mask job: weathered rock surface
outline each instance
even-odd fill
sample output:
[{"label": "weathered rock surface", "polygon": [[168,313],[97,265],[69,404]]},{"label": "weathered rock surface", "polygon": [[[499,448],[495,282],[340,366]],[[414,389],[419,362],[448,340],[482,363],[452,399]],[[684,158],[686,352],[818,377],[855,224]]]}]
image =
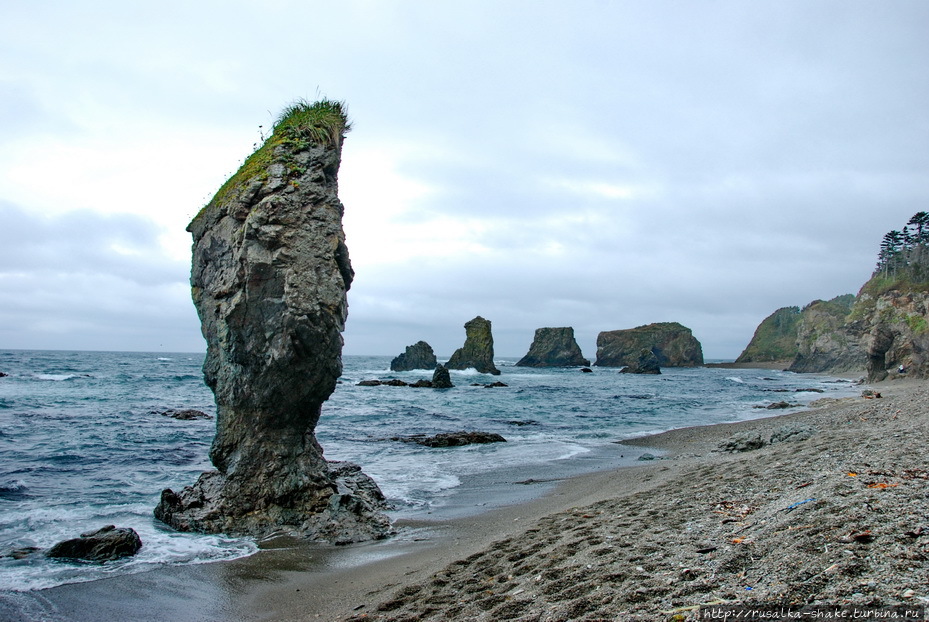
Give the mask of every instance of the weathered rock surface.
[{"label": "weathered rock surface", "polygon": [[601,332],[598,336],[596,366],[621,367],[635,363],[643,349],[649,350],[655,354],[661,367],[691,367],[703,365],[702,345],[693,336],[691,330],[676,322],[650,324],[631,329]]},{"label": "weathered rock surface", "polygon": [[620,370],[620,373],[643,374],[661,374],[659,362],[658,358],[652,350],[648,349],[642,349],[635,360],[631,361],[627,366]]},{"label": "weathered rock surface", "polygon": [[342,332],[347,314],[346,292],[354,278],[341,224],[343,207],[338,197],[337,176],[346,121],[339,103],[325,101],[312,105],[297,104],[286,110],[267,139],[187,227],[193,236],[192,293],[207,344],[204,375],[217,403],[217,430],[209,455],[217,470],[204,473],[197,482],[178,493],[165,489],[155,512],[157,518],[177,529],[259,535],[282,530],[340,542],[380,537],[389,532],[388,520],[366,500],[341,491],[337,476],[331,472],[313,433],[324,402],[334,389],[341,372]]},{"label": "weathered rock surface", "polygon": [[463,347],[455,351],[450,359],[444,366],[449,369],[462,370],[474,367],[478,372],[499,375],[500,371],[494,365],[494,358],[493,339],[491,329],[491,321],[478,316],[464,324],[466,332],[466,339]]},{"label": "weathered rock surface", "polygon": [[787,370],[800,373],[825,371],[842,372],[863,370],[866,358],[859,339],[846,329],[845,324],[855,299],[853,295],[847,294],[827,301],[817,300],[803,308],[798,326],[797,343],[797,355]]},{"label": "weathered rock surface", "polygon": [[441,433],[433,436],[419,435],[414,435],[402,437],[394,437],[389,440],[417,443],[424,446],[436,448],[461,446],[473,444],[483,444],[501,442],[506,442],[505,438],[498,434],[478,431],[462,431],[453,433]]},{"label": "weathered rock surface", "polygon": [[437,364],[437,359],[431,346],[426,341],[420,341],[415,344],[406,347],[405,352],[399,355],[391,361],[390,369],[394,371],[409,371],[419,369],[434,370]]},{"label": "weathered rock surface", "polygon": [[432,388],[443,389],[452,388],[453,386],[448,368],[442,365],[437,365],[432,378],[431,384]]},{"label": "weathered rock surface", "polygon": [[212,419],[211,416],[201,411],[194,409],[167,409],[159,411],[152,411],[152,414],[156,414],[180,420],[199,420]]},{"label": "weathered rock surface", "polygon": [[780,308],[763,320],[756,329],[750,342],[737,359],[735,363],[793,361],[798,353],[798,331],[801,320],[801,311],[798,306]]},{"label": "weathered rock surface", "polygon": [[536,329],[533,341],[527,354],[517,362],[515,366],[538,367],[561,367],[584,366],[590,365],[590,361],[584,358],[574,336],[574,331],[572,327],[562,327],[554,328],[549,327]]},{"label": "weathered rock surface", "polygon": [[60,542],[51,547],[46,553],[46,557],[97,562],[111,561],[125,557],[135,555],[142,546],[142,541],[136,532],[130,528],[118,528],[113,525],[108,525],[96,531],[81,534],[79,538],[71,539]]}]

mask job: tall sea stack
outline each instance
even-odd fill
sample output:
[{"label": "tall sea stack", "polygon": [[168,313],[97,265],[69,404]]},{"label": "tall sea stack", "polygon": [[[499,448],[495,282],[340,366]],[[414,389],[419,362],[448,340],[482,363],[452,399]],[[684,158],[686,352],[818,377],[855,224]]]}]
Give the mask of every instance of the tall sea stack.
[{"label": "tall sea stack", "polygon": [[462,370],[474,367],[478,372],[497,375],[501,373],[495,366],[493,361],[494,357],[493,340],[490,321],[478,316],[464,324],[466,332],[466,339],[463,347],[456,350],[445,366],[449,369]]},{"label": "tall sea stack", "polygon": [[217,431],[209,455],[217,470],[203,473],[197,482],[178,493],[165,489],[155,513],[160,520],[180,530],[260,535],[281,529],[336,543],[384,537],[391,527],[382,512],[383,498],[375,484],[353,464],[327,463],[313,433],[324,401],[330,396],[341,373],[342,332],[347,314],[346,292],[354,278],[341,224],[343,208],[337,194],[342,142],[349,126],[341,103],[325,100],[312,104],[297,102],[282,113],[270,136],[187,227],[193,236],[192,293],[207,344],[204,375],[217,403]]}]

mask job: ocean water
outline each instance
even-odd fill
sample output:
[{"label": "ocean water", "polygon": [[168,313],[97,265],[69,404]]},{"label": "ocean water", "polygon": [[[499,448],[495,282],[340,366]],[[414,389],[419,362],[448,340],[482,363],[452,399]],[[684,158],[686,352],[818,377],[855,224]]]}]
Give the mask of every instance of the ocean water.
[{"label": "ocean water", "polygon": [[[249,555],[258,549],[250,539],[177,533],[152,518],[162,488],[178,489],[194,482],[201,471],[211,468],[207,454],[215,429],[215,420],[180,421],[158,414],[164,409],[194,408],[215,415],[212,395],[201,379],[202,354],[0,350],[0,410],[0,586],[0,590],[32,590],[173,564],[201,563]],[[708,368],[666,369],[661,376],[627,375],[605,367],[583,374],[577,369],[535,369],[514,367],[515,358],[497,360],[502,376],[452,371],[453,390],[356,386],[360,380],[398,378],[408,382],[431,377],[430,371],[389,372],[390,357],[346,356],[342,381],[324,408],[316,433],[328,459],[354,461],[376,480],[400,514],[416,516],[450,503],[465,478],[509,467],[566,468],[619,440],[680,427],[735,421],[785,412],[756,408],[779,400],[802,404],[825,396],[836,397],[857,393],[855,386],[832,378],[775,371]],[[36,554],[17,561],[5,554],[26,547],[42,548],[108,524],[134,528],[145,543],[136,557],[105,564],[77,564],[52,561]],[[507,442],[437,450],[389,439],[397,436],[476,430],[503,434]],[[508,387],[484,388],[493,381],[503,381]],[[815,388],[825,393],[795,390]]]}]

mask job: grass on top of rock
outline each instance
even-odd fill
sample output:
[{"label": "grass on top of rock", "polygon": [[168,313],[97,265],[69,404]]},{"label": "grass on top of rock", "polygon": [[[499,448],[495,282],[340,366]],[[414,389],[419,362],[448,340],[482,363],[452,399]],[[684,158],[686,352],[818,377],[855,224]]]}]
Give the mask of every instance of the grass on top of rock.
[{"label": "grass on top of rock", "polygon": [[[272,128],[272,132],[254,152],[248,156],[235,174],[230,177],[216,193],[208,204],[209,205],[225,200],[230,192],[236,191],[254,180],[263,181],[267,179],[267,169],[274,162],[279,146],[289,146],[291,152],[299,151],[313,145],[338,146],[346,133],[351,129],[344,102],[324,98],[312,103],[302,99],[285,107],[278,116]],[[291,174],[300,174],[304,171],[294,162],[284,161]]]}]

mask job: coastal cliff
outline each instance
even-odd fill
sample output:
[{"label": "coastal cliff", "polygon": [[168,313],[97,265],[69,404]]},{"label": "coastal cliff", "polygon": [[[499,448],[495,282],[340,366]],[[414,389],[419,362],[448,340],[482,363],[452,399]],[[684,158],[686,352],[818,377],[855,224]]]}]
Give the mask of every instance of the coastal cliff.
[{"label": "coastal cliff", "polygon": [[[866,371],[869,381],[880,381],[904,372],[908,377],[929,378],[929,213],[917,212],[903,229],[887,232],[882,241],[875,271],[856,296],[846,295],[827,301],[815,301],[803,309],[796,327],[796,354],[788,370],[798,372],[834,373]],[[754,344],[754,339],[738,361],[748,353]],[[771,316],[756,330],[758,334]]]},{"label": "coastal cliff", "polygon": [[478,316],[464,324],[466,332],[466,339],[463,347],[456,350],[445,366],[447,369],[462,370],[474,367],[478,372],[499,375],[500,371],[495,366],[493,361],[494,355],[493,340],[490,321]]},{"label": "coastal cliff", "polygon": [[164,490],[155,517],[178,530],[257,535],[283,530],[338,543],[383,537],[390,529],[378,487],[353,464],[327,462],[313,433],[324,401],[330,396],[341,373],[342,332],[347,315],[346,293],[354,276],[345,242],[337,179],[344,133],[350,129],[341,103],[324,100],[311,105],[301,101],[282,112],[271,134],[187,227],[193,237],[192,294],[208,347],[203,372],[217,403],[217,426],[209,457],[217,470],[203,473],[197,482],[179,492]]},{"label": "coastal cliff", "polygon": [[528,353],[516,363],[516,366],[533,367],[562,367],[585,366],[591,365],[589,361],[583,357],[582,352],[575,339],[573,327],[564,327],[554,328],[548,327],[537,329]]},{"label": "coastal cliff", "polygon": [[736,363],[791,361],[797,356],[797,341],[798,329],[801,318],[801,311],[798,306],[780,308],[762,321],[757,328],[750,342],[737,359]]},{"label": "coastal cliff", "polygon": [[693,335],[690,329],[676,322],[666,322],[646,325],[631,329],[600,332],[597,339],[597,357],[595,365],[609,367],[620,367],[637,364],[644,349],[654,352],[660,367],[690,367],[699,366],[704,364],[701,344]]}]

